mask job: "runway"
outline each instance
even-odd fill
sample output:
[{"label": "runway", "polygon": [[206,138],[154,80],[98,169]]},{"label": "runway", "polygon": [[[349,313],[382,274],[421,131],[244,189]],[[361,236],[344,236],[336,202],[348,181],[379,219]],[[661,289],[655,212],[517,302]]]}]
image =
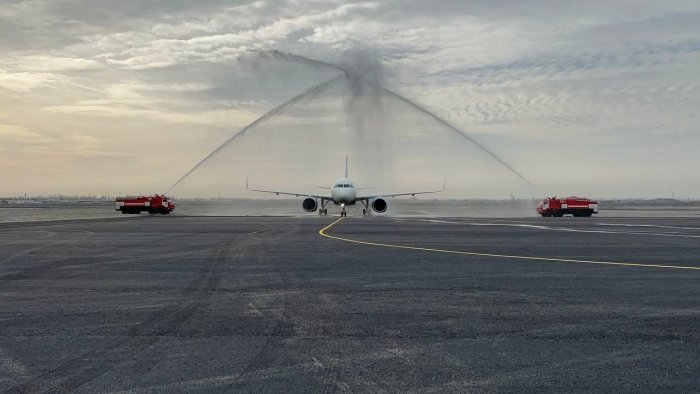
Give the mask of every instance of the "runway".
[{"label": "runway", "polygon": [[146,217],[0,224],[0,390],[12,392],[180,392],[317,392],[612,391],[696,391],[700,381],[700,218],[534,218],[508,219],[352,217],[344,219],[314,216],[302,217]]}]

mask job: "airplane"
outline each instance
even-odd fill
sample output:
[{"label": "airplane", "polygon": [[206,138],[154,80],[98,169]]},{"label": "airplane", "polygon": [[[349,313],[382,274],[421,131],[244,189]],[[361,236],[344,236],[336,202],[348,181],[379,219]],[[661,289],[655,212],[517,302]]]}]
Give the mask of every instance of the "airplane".
[{"label": "airplane", "polygon": [[368,215],[373,211],[377,213],[385,213],[388,208],[388,204],[385,198],[389,197],[406,196],[414,196],[420,194],[428,194],[444,192],[445,188],[444,182],[442,190],[423,191],[417,192],[399,193],[375,195],[359,195],[358,191],[365,190],[374,188],[360,188],[356,187],[354,182],[348,177],[348,159],[346,155],[345,166],[345,177],[336,179],[332,187],[328,188],[322,188],[330,190],[330,196],[269,190],[253,189],[249,188],[247,177],[246,180],[246,189],[255,192],[294,196],[298,197],[305,196],[302,205],[303,210],[307,212],[314,212],[318,209],[319,215],[327,215],[328,211],[326,207],[331,202],[335,205],[341,207],[341,217],[347,217],[346,206],[353,206],[359,201],[363,206],[363,215]]}]

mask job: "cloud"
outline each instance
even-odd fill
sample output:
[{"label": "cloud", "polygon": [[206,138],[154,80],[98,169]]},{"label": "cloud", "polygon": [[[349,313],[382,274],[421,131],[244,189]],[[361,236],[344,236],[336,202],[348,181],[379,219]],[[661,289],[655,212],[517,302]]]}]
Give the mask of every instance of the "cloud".
[{"label": "cloud", "polygon": [[207,84],[194,82],[179,84],[150,84],[142,82],[128,82],[119,85],[119,86],[133,90],[140,91],[155,91],[178,92],[195,92],[206,91],[212,89],[212,86]]},{"label": "cloud", "polygon": [[[240,110],[217,110],[187,113],[170,111],[153,108],[147,108],[110,101],[97,100],[78,102],[72,105],[51,106],[41,108],[45,111],[66,114],[76,114],[103,117],[121,118],[128,117],[138,119],[145,119],[156,120],[166,124],[179,124],[206,125],[218,127],[241,127],[248,123],[253,121],[256,117],[254,113]],[[235,119],[235,123],[231,123],[231,119]]]},{"label": "cloud", "polygon": [[103,67],[100,63],[94,60],[77,58],[55,56],[39,55],[31,55],[29,56],[17,57],[10,59],[3,59],[0,63],[4,64],[4,68],[15,69],[30,72],[51,72],[53,73],[60,72],[94,70]]},{"label": "cloud", "polygon": [[[199,61],[230,61],[245,53],[251,48],[272,48],[290,36],[328,22],[348,18],[377,8],[375,3],[365,3],[333,5],[331,9],[293,16],[261,19],[255,24],[235,24],[231,21],[243,20],[254,21],[257,13],[270,12],[263,2],[257,2],[250,5],[225,9],[224,14],[195,22],[183,21],[161,23],[145,31],[122,32],[84,37],[82,44],[74,45],[71,49],[79,52],[90,51],[101,51],[95,56],[105,62],[131,69],[142,70],[162,68],[184,63]],[[242,26],[247,27],[245,30],[231,31]]]},{"label": "cloud", "polygon": [[58,81],[60,78],[53,74],[49,73],[21,72],[12,73],[0,69],[0,89],[5,89],[20,92],[28,92],[38,87],[49,83]]},{"label": "cloud", "polygon": [[47,139],[38,133],[32,132],[21,126],[4,124],[0,124],[0,140],[12,142],[19,142],[23,143],[32,142],[44,141]]},{"label": "cloud", "polygon": [[[173,135],[170,155],[196,160],[234,131],[309,86],[333,77],[336,72],[257,56],[254,50],[281,50],[333,62],[343,62],[348,52],[362,51],[384,66],[385,84],[463,128],[528,173],[550,179],[541,162],[561,159],[570,171],[592,160],[623,169],[630,180],[635,178],[630,162],[644,169],[651,149],[665,143],[678,147],[660,166],[672,174],[675,160],[687,167],[700,147],[698,139],[700,84],[695,76],[700,65],[700,4],[680,0],[625,2],[593,1],[564,4],[543,0],[523,2],[482,0],[432,3],[419,0],[360,1],[293,1],[269,0],[234,3],[223,0],[171,0],[100,2],[85,0],[6,1],[0,9],[0,124],[0,139],[15,146],[27,142],[24,153],[39,166],[52,157],[75,158],[75,167],[100,164],[100,154],[113,158],[122,153],[138,157],[152,155],[151,146],[161,142],[153,139],[143,146],[128,141],[153,134]],[[286,130],[275,135],[280,157],[292,156],[281,147],[311,145],[318,148],[300,153],[299,174],[306,162],[325,160],[347,142],[347,132],[321,141],[312,141],[325,130],[346,127],[344,92],[335,90],[313,102],[304,103],[269,123],[267,130]],[[385,108],[401,125],[407,144],[429,131],[439,133],[436,126],[392,102]],[[469,160],[450,147],[440,147],[456,157],[449,168],[468,167],[461,160]],[[427,158],[420,158],[425,175],[444,170]],[[166,163],[171,171],[178,161],[162,158],[148,164]],[[262,141],[255,160],[269,160]],[[451,175],[467,183],[468,174],[453,170]],[[561,188],[576,187],[576,180],[562,180]],[[497,196],[504,190],[481,188]],[[501,177],[501,173],[486,172],[484,177]],[[650,183],[668,182],[659,175]],[[631,183],[618,190],[634,190]]]}]

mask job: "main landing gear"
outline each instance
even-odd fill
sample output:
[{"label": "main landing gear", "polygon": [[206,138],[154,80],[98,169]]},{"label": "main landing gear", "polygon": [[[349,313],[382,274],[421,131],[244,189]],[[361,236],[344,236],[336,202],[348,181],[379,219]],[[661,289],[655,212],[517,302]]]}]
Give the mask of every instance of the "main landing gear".
[{"label": "main landing gear", "polygon": [[362,211],[363,215],[364,216],[370,214],[369,205],[369,200],[360,200],[360,201],[364,207]]},{"label": "main landing gear", "polygon": [[328,212],[326,206],[327,205],[329,201],[324,199],[322,199],[321,202],[321,207],[319,210],[319,215],[327,215]]}]

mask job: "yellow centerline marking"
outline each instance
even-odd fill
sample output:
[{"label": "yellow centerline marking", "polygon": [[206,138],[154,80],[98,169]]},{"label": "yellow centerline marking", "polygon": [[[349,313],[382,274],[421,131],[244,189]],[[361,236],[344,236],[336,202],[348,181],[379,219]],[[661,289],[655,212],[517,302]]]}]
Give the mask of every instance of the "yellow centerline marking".
[{"label": "yellow centerline marking", "polygon": [[653,264],[600,261],[573,259],[512,255],[502,254],[482,253],[443,249],[429,248],[410,246],[362,241],[340,237],[327,234],[326,232],[345,218],[342,217],[317,232],[324,237],[351,243],[397,249],[412,250],[441,253],[462,255],[500,258],[522,260],[567,263],[576,263],[615,266],[630,267],[659,268],[666,269],[695,270],[700,270],[700,267]]}]

